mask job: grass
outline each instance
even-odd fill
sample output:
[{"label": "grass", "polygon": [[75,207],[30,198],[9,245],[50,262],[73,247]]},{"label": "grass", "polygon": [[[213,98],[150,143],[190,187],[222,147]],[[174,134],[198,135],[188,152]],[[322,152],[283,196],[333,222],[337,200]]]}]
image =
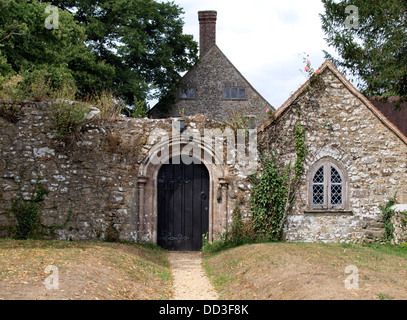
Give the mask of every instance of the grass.
[{"label": "grass", "polygon": [[[150,300],[168,299],[171,293],[172,279],[166,252],[158,247],[149,245],[96,242],[75,242],[24,240],[14,240],[6,239],[0,241],[0,299],[86,299],[121,300],[131,299],[142,300]],[[44,281],[47,276],[44,271],[48,265],[54,265],[59,269],[60,290],[49,292],[44,287]]]},{"label": "grass", "polygon": [[[407,299],[407,248],[387,245],[335,244],[282,243],[270,243],[264,244],[248,245],[211,254],[206,254],[204,258],[204,267],[212,282],[220,294],[222,299],[297,300],[314,299],[318,300],[381,299]],[[345,280],[354,274],[346,274],[344,269],[348,266],[356,266],[358,271],[359,288],[350,290],[345,288]]]}]

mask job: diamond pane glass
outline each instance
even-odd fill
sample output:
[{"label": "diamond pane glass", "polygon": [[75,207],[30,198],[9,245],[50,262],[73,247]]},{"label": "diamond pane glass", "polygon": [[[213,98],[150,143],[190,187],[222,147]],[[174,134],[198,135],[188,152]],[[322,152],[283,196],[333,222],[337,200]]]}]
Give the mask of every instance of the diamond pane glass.
[{"label": "diamond pane glass", "polygon": [[316,205],[323,205],[324,203],[324,185],[313,185],[313,204]]},{"label": "diamond pane glass", "polygon": [[331,185],[331,204],[334,205],[342,205],[343,201],[342,192],[342,185]]},{"label": "diamond pane glass", "polygon": [[340,183],[338,184],[342,183],[342,179],[338,171],[333,167],[331,167],[331,183]]},{"label": "diamond pane glass", "polygon": [[313,179],[313,182],[316,183],[324,183],[324,167],[322,166],[316,173]]}]

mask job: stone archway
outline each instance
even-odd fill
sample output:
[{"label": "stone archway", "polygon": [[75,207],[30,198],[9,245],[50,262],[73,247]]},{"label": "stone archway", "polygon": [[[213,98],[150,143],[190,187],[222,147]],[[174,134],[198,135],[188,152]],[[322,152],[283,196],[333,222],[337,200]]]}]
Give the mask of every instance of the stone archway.
[{"label": "stone archway", "polygon": [[[158,174],[161,168],[164,164],[168,164],[170,159],[183,157],[191,157],[190,140],[179,139],[169,139],[154,146],[148,155],[141,164],[138,176],[138,209],[139,220],[138,237],[139,241],[148,242],[157,244],[157,238],[158,208],[157,204],[158,196]],[[209,204],[209,241],[212,241],[226,230],[228,218],[228,167],[223,164],[219,164],[221,159],[212,146],[200,140],[194,147],[194,151],[199,150],[200,156],[195,153],[193,158],[197,159],[207,168],[209,175],[209,191],[211,200]]]}]

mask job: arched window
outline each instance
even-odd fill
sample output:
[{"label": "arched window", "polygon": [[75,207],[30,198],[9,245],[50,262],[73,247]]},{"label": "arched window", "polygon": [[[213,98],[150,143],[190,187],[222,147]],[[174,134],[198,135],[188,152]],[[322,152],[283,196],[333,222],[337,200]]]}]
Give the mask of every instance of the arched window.
[{"label": "arched window", "polygon": [[323,159],[316,163],[310,173],[309,178],[309,207],[313,209],[335,210],[336,209],[346,209],[348,204],[347,193],[347,178],[344,171],[341,166],[331,159]]}]

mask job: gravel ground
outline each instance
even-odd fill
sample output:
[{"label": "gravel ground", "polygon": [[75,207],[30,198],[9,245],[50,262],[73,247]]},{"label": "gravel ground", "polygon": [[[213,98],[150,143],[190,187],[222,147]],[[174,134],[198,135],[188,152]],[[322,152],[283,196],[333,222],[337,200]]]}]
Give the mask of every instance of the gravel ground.
[{"label": "gravel ground", "polygon": [[174,279],[174,290],[172,300],[219,300],[218,294],[217,294],[209,280],[206,276],[202,267],[202,260],[201,253],[191,252],[173,252],[168,256]]}]

